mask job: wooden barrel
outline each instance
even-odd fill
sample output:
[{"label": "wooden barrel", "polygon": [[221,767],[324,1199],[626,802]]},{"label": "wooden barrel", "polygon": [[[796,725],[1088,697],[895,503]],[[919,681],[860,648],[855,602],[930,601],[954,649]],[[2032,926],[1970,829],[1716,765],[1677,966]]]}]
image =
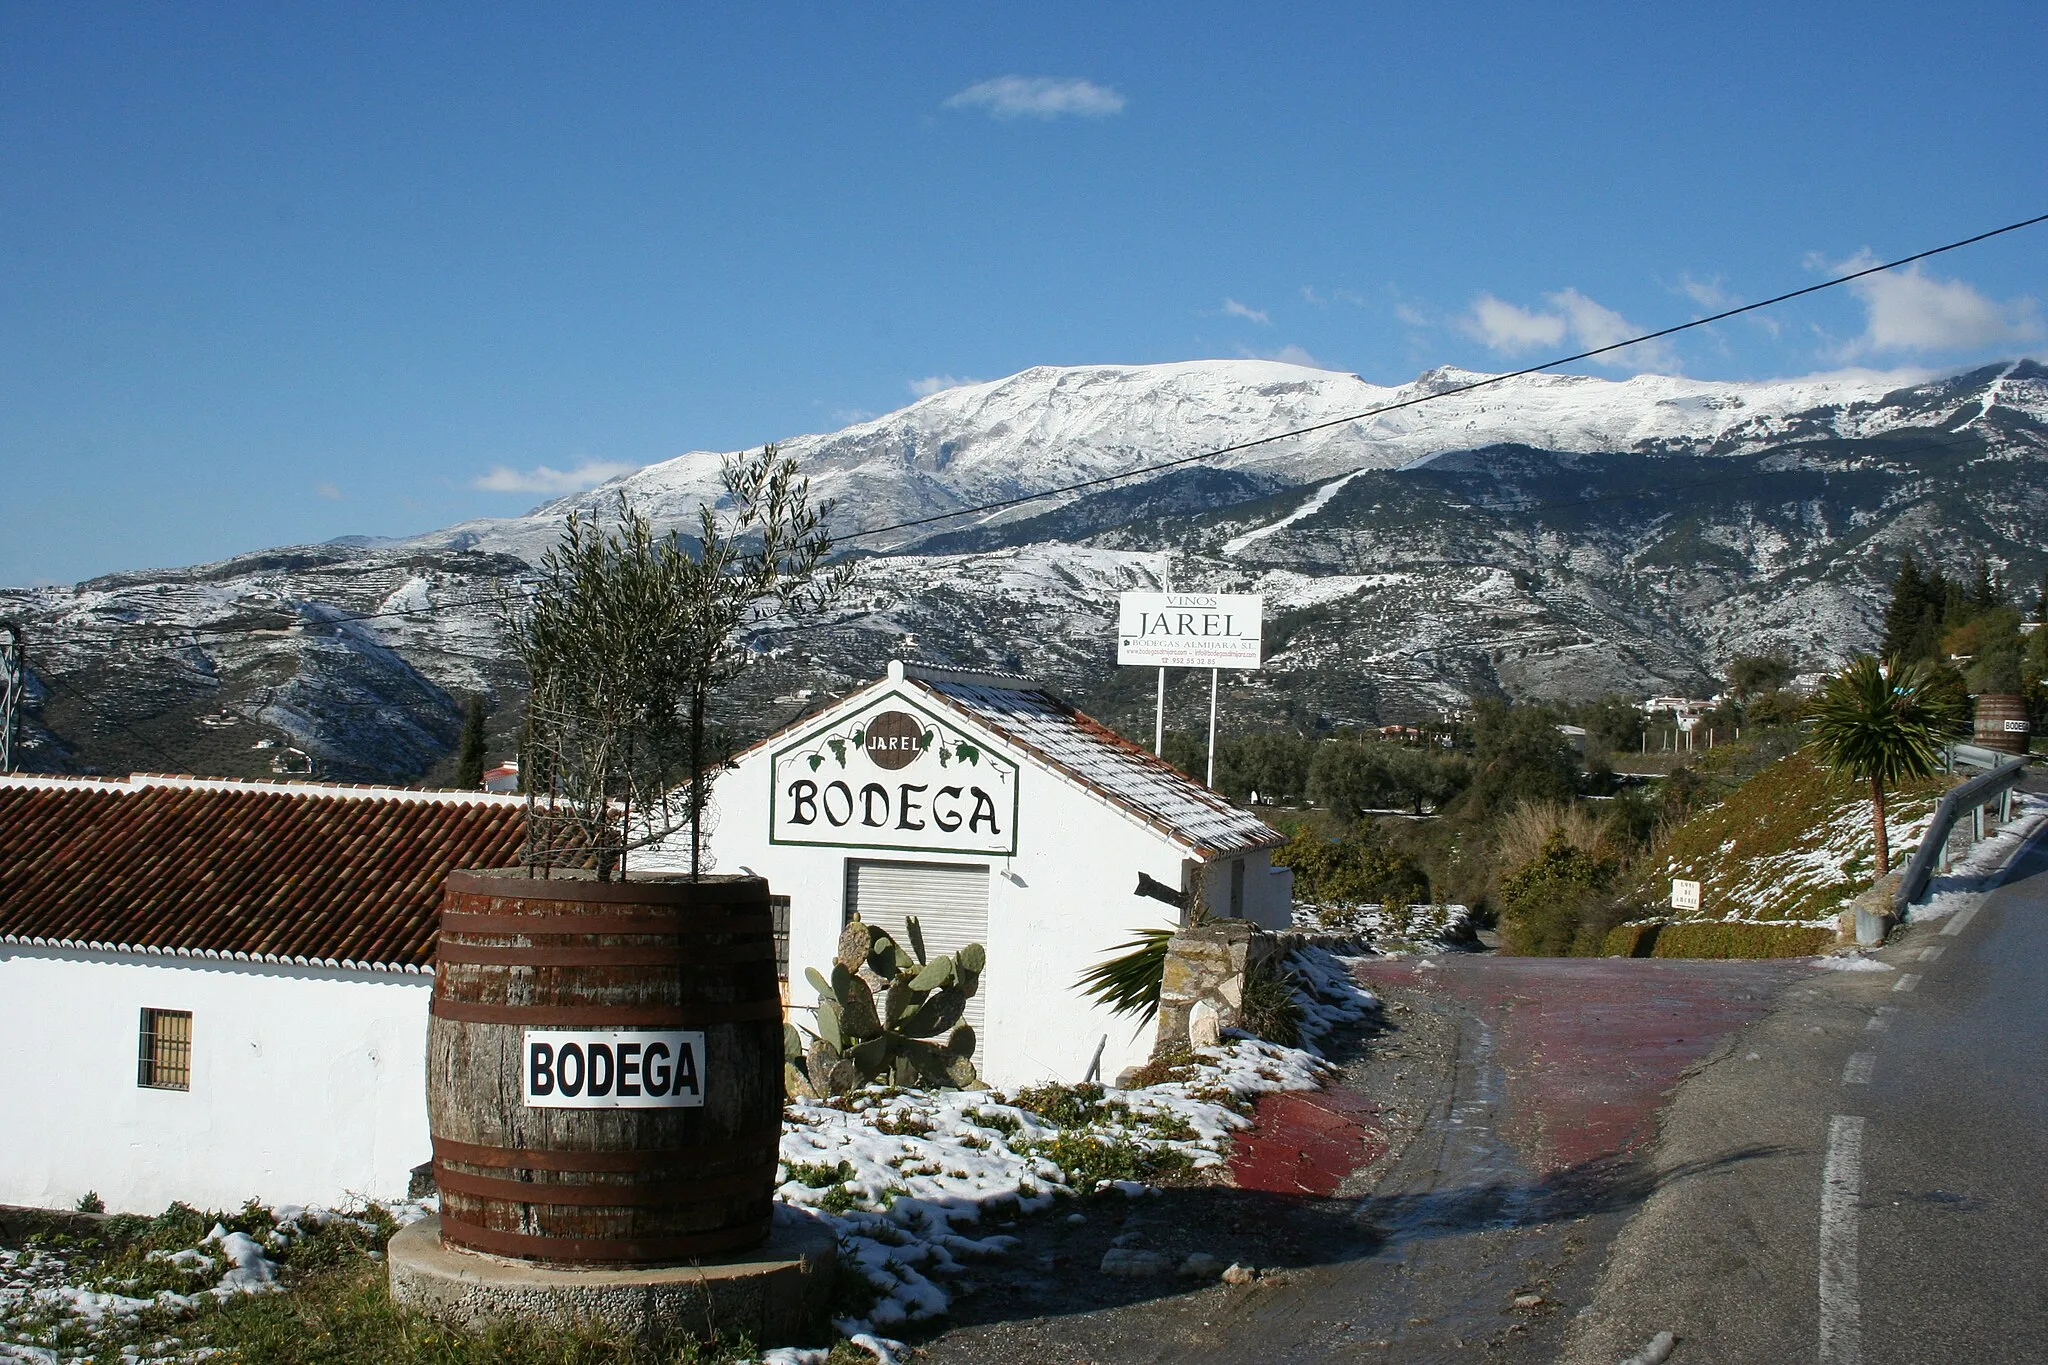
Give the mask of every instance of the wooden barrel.
[{"label": "wooden barrel", "polygon": [[444,894],[429,1031],[427,1097],[444,1243],[490,1254],[559,1264],[608,1265],[678,1264],[756,1246],[768,1236],[783,1094],[781,1016],[767,884],[762,878],[642,879],[603,884],[578,876],[535,879],[511,870],[450,873]]},{"label": "wooden barrel", "polygon": [[1974,742],[1980,746],[2020,754],[2028,752],[2030,737],[2029,717],[2025,699],[2018,695],[1984,694],[1975,697]]}]

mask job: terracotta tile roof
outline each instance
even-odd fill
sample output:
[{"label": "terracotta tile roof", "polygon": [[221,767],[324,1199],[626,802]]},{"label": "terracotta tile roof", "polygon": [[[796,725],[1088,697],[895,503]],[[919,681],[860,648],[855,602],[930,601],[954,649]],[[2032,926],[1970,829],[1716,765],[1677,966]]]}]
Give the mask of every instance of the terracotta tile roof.
[{"label": "terracotta tile roof", "polygon": [[988,730],[1111,803],[1131,813],[1204,858],[1282,845],[1286,837],[1207,787],[1026,679],[905,665],[905,678],[961,711]]},{"label": "terracotta tile roof", "polygon": [[140,776],[125,781],[0,777],[0,941],[418,972],[430,965],[442,882],[449,870],[516,863],[523,830],[523,802],[517,797],[285,783]]}]

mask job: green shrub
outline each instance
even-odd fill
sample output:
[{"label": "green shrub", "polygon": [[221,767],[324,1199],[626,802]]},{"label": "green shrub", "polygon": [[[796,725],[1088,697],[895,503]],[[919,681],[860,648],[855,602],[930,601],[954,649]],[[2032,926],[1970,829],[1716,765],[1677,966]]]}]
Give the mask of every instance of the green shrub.
[{"label": "green shrub", "polygon": [[1374,827],[1367,824],[1337,840],[1321,836],[1305,827],[1271,857],[1274,863],[1293,870],[1297,900],[1323,904],[1406,904],[1430,900],[1430,881],[1417,863],[1387,842]]},{"label": "green shrub", "polygon": [[1538,854],[1504,879],[1501,890],[1501,924],[1507,951],[1520,955],[1564,956],[1572,954],[1586,922],[1605,908],[1604,893],[1614,876],[1614,866],[1572,843],[1562,830],[1551,835]]},{"label": "green shrub", "polygon": [[1282,1046],[1299,1046],[1303,1013],[1291,975],[1270,956],[1257,963],[1248,973],[1243,988],[1241,1012],[1242,1027],[1257,1037]]},{"label": "green shrub", "polygon": [[1740,921],[1684,921],[1672,923],[1625,924],[1608,931],[1603,947],[1607,956],[1709,959],[1768,959],[1815,955],[1834,943],[1836,935],[1832,927],[1748,923]]}]

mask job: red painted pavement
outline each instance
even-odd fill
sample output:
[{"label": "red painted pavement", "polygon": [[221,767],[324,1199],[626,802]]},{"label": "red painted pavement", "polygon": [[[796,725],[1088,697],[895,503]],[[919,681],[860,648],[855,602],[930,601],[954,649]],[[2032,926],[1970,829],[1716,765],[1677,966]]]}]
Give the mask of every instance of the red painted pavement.
[{"label": "red painted pavement", "polygon": [[1376,1110],[1364,1097],[1338,1088],[1317,1092],[1277,1092],[1262,1097],[1256,1109],[1253,1128],[1237,1140],[1229,1164],[1233,1182],[1240,1188],[1284,1194],[1331,1195],[1346,1175],[1386,1151],[1386,1139],[1375,1124]]},{"label": "red painted pavement", "polygon": [[1706,1057],[1727,1036],[1766,1011],[1780,988],[1812,971],[1799,961],[1704,961],[1649,959],[1557,959],[1450,955],[1429,959],[1395,959],[1360,963],[1356,975],[1364,985],[1400,986],[1440,995],[1473,1012],[1493,1033],[1494,1057],[1505,1075],[1503,1133],[1535,1171],[1556,1171],[1624,1153],[1653,1134],[1656,1114],[1685,1071]]},{"label": "red painted pavement", "polygon": [[[1505,1079],[1500,1131],[1536,1172],[1558,1171],[1621,1155],[1652,1135],[1657,1113],[1686,1070],[1703,1059],[1727,1036],[1767,1010],[1780,987],[1811,970],[1797,961],[1752,962],[1643,959],[1555,959],[1446,955],[1438,957],[1371,960],[1357,964],[1356,977],[1366,986],[1392,986],[1434,994],[1477,1018],[1492,1037],[1492,1058]],[[1238,1187],[1283,1194],[1332,1195],[1346,1175],[1384,1154],[1388,1143],[1369,1098],[1343,1089],[1268,1094],[1257,1104],[1253,1128],[1237,1142],[1228,1167]]]}]

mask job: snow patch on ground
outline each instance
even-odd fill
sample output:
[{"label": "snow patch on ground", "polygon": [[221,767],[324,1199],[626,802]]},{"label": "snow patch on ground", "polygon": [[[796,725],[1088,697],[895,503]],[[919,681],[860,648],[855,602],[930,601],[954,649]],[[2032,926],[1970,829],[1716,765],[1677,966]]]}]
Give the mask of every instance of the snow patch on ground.
[{"label": "snow patch on ground", "polygon": [[[115,1349],[124,1365],[191,1365],[223,1354],[214,1347],[187,1347],[178,1337],[164,1336],[145,1344],[121,1341],[135,1335],[146,1312],[160,1322],[187,1317],[200,1308],[244,1295],[283,1292],[278,1263],[269,1256],[314,1228],[341,1219],[374,1231],[375,1223],[323,1208],[280,1209],[277,1225],[262,1241],[218,1223],[193,1247],[149,1252],[144,1259],[202,1282],[187,1293],[165,1288],[146,1295],[122,1292],[135,1284],[109,1281],[87,1271],[78,1254],[63,1244],[0,1250],[0,1362],[93,1359]],[[413,1219],[425,1211],[407,1205]]]},{"label": "snow patch on ground", "polygon": [[1363,936],[1377,955],[1390,956],[1439,953],[1452,950],[1475,939],[1467,905],[1441,903],[1397,905],[1370,903],[1320,903],[1296,901],[1293,923],[1298,931]]},{"label": "snow patch on ground", "polygon": [[2026,841],[2048,824],[2048,796],[2015,792],[2013,820],[1995,834],[1978,843],[1946,873],[1930,878],[1926,899],[1907,908],[1906,919],[1915,923],[1943,918],[1980,903],[1986,890],[1985,879],[2004,867]]},{"label": "snow patch on ground", "polygon": [[1891,966],[1871,958],[1854,955],[1833,955],[1816,958],[1816,965],[1823,969],[1850,972],[1887,972],[1897,970]]},{"label": "snow patch on ground", "polygon": [[1002,1256],[1017,1244],[1015,1237],[981,1232],[986,1221],[1049,1209],[1059,1198],[1103,1192],[1141,1198],[1148,1190],[1140,1181],[1086,1178],[1078,1167],[1090,1144],[1181,1160],[1197,1171],[1225,1163],[1232,1135],[1250,1126],[1249,1109],[1261,1093],[1319,1088],[1331,1072],[1318,1047],[1332,1032],[1379,1009],[1378,1000],[1354,984],[1342,960],[1317,947],[1291,953],[1285,963],[1303,1010],[1303,1047],[1289,1048],[1243,1036],[1199,1050],[1188,1077],[1134,1089],[1104,1088],[1081,1099],[1082,1117],[1060,1123],[1024,1105],[1033,1092],[941,1091],[876,1087],[828,1102],[790,1104],[781,1141],[778,1218],[821,1217],[838,1235],[842,1265],[867,1280],[880,1297],[864,1316],[834,1322],[847,1338],[945,1314],[952,1298],[943,1282],[965,1271],[972,1262]]}]

